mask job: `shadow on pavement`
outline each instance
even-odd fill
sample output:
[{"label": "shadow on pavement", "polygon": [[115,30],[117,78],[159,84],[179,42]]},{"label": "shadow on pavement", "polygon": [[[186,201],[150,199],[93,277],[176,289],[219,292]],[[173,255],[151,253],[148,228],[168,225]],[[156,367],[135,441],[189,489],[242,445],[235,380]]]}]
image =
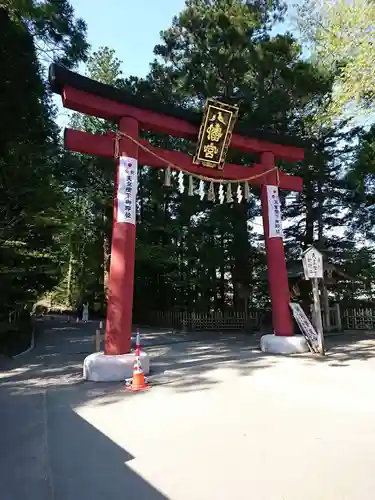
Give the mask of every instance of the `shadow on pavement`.
[{"label": "shadow on pavement", "polygon": [[[211,375],[212,370],[224,367],[244,375],[249,375],[254,371],[271,366],[274,362],[274,358],[258,351],[259,339],[253,336],[229,333],[220,334],[208,333],[183,334],[164,330],[142,330],[141,340],[152,359],[152,371],[153,383],[166,384],[175,390],[183,392],[194,390],[206,390],[218,382]],[[83,324],[69,324],[62,318],[50,321],[42,322],[36,349],[24,357],[20,358],[2,374],[0,365],[0,381],[14,392],[32,391],[37,392],[46,389],[65,388],[70,389],[78,384],[84,385],[85,390],[98,390],[98,385],[82,382],[82,368],[84,358],[95,349],[92,338],[98,322]],[[120,390],[123,384],[104,384],[108,397]]]},{"label": "shadow on pavement", "polygon": [[[218,370],[231,370],[234,374],[248,376],[256,371],[274,366],[278,363],[280,357],[262,353],[259,349],[259,335],[249,335],[228,333],[220,334],[202,332],[190,334],[162,330],[142,329],[142,343],[152,359],[151,367],[153,383],[167,386],[178,392],[197,391],[205,391],[219,382],[213,375]],[[32,391],[39,392],[44,389],[66,388],[70,389],[78,384],[84,386],[84,390],[105,393],[108,398],[117,397],[118,391],[122,391],[122,384],[93,384],[82,381],[82,366],[85,356],[94,350],[92,336],[99,322],[91,322],[85,325],[68,324],[62,318],[43,323],[41,334],[35,350],[6,368],[2,376],[0,367],[0,381],[15,392]],[[290,356],[306,364],[324,363],[334,367],[344,367],[353,361],[366,361],[375,357],[375,333],[355,332],[326,338],[327,355],[323,357],[311,354]]]},{"label": "shadow on pavement", "polygon": [[[53,486],[56,492],[56,498],[69,499],[92,500],[96,499],[117,500],[121,498],[134,498],[148,500],[161,500],[167,498],[131,469],[127,463],[134,459],[130,453],[123,449],[69,408],[51,402],[51,409],[48,414],[49,442],[51,453],[51,471],[53,478]],[[124,433],[130,433],[133,429],[124,429]]]},{"label": "shadow on pavement", "polygon": [[309,363],[325,363],[332,367],[344,367],[348,366],[353,362],[366,362],[375,358],[375,332],[367,332],[357,331],[355,332],[347,332],[333,336],[328,336],[325,341],[327,351],[326,356],[313,356],[305,359]]},{"label": "shadow on pavement", "polygon": [[[134,457],[80,417],[68,403],[65,398],[60,398],[56,391],[44,392],[37,394],[12,395],[8,393],[4,407],[4,394],[1,402],[0,423],[0,446],[4,460],[0,471],[1,497],[5,500],[69,500],[73,499],[88,500],[117,500],[121,498],[134,498],[148,500],[166,500],[166,497],[131,469],[128,464]],[[130,428],[124,432],[133,432]]]},{"label": "shadow on pavement", "polygon": [[[88,423],[74,409],[86,404],[100,406],[134,397],[144,397],[125,393],[123,384],[96,384],[82,381],[82,362],[87,353],[93,351],[92,335],[98,324],[76,325],[54,320],[43,322],[35,350],[0,368],[0,445],[3,456],[7,457],[4,467],[0,468],[1,498],[8,500],[17,500],[24,498],[31,500],[85,500],[129,498],[160,500],[166,498],[131,469],[132,455]],[[210,376],[210,371],[224,364],[232,369],[249,372],[269,365],[272,359],[252,351],[250,339],[237,338],[207,341],[203,338],[194,342],[186,342],[186,338],[161,332],[159,336],[147,331],[143,337],[149,353],[153,356],[155,383],[173,391],[206,390],[219,382]],[[165,370],[176,372],[171,377],[165,376]],[[124,427],[124,436],[133,429]]]},{"label": "shadow on pavement", "polygon": [[[131,469],[132,455],[83,419],[75,409],[88,403],[99,406],[119,401],[127,402],[127,398],[148,396],[126,394],[122,384],[97,384],[82,381],[82,360],[93,348],[91,337],[97,326],[95,322],[84,325],[65,324],[61,319],[44,323],[35,350],[0,369],[0,449],[6,460],[0,470],[1,497],[5,500],[18,500],[24,498],[28,500],[116,500],[120,498],[133,498],[149,500],[162,500],[167,498]],[[220,374],[229,370],[232,375],[251,376],[255,371],[272,367],[280,358],[259,352],[259,338],[238,334],[211,335],[197,334],[191,338],[185,333],[145,331],[142,336],[148,352],[152,356],[153,382],[164,390],[176,392],[205,391],[221,382]],[[355,335],[327,338],[328,355],[324,357],[307,355],[298,357],[299,362],[310,364],[325,363],[332,367],[345,366],[354,360],[366,361],[375,356],[375,334]],[[125,427],[122,436],[133,430]]]},{"label": "shadow on pavement", "polygon": [[[0,469],[1,498],[5,500],[77,500],[117,500],[121,498],[133,498],[148,500],[166,500],[165,496],[129,467],[129,463],[134,457],[78,415],[74,408],[96,399],[102,404],[124,398],[123,385],[82,383],[82,359],[80,342],[85,342],[86,337],[91,335],[95,325],[87,325],[82,329],[70,326],[56,334],[56,322],[45,322],[36,350],[16,360],[4,360],[0,370],[0,448],[3,459]],[[71,340],[78,351],[71,347]],[[129,428],[124,433],[133,431]]]}]

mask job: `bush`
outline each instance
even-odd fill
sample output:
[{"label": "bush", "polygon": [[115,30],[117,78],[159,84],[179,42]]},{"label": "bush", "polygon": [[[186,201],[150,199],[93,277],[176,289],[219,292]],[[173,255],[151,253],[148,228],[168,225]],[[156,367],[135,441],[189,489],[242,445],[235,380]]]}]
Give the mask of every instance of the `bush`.
[{"label": "bush", "polygon": [[33,330],[33,325],[29,314],[24,314],[17,320],[11,323],[7,322],[0,322],[0,353],[6,356],[12,357],[24,351],[30,346]]}]

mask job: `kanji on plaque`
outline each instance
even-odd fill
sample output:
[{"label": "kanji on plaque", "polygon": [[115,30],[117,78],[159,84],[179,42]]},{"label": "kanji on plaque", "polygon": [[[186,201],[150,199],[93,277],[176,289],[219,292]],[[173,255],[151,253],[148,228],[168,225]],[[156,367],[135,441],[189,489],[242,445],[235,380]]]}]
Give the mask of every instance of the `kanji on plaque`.
[{"label": "kanji on plaque", "polygon": [[136,218],[136,207],[137,185],[138,182],[137,177],[137,160],[129,157],[120,157],[119,162],[118,187],[117,194],[117,222],[135,224]]},{"label": "kanji on plaque", "polygon": [[299,303],[295,303],[291,302],[290,305],[294,317],[300,329],[302,334],[305,338],[312,352],[319,353],[319,337],[317,332],[309,320]]},{"label": "kanji on plaque", "polygon": [[303,253],[303,266],[305,274],[305,279],[318,278],[323,278],[324,269],[323,264],[323,256],[317,249],[311,246]]},{"label": "kanji on plaque", "polygon": [[269,224],[269,238],[283,238],[282,222],[281,213],[280,201],[279,197],[278,188],[275,186],[268,185],[267,188],[268,212]]},{"label": "kanji on plaque", "polygon": [[224,103],[219,102],[212,99],[207,99],[204,111],[203,120],[200,129],[197,144],[196,153],[193,159],[193,163],[197,164],[201,164],[207,167],[216,168],[223,168],[227,152],[230,142],[234,125],[236,121],[238,113],[238,107]]}]

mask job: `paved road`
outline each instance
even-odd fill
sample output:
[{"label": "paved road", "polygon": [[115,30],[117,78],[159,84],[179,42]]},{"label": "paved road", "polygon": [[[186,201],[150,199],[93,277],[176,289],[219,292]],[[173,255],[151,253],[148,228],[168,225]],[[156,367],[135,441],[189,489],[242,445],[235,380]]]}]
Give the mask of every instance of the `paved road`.
[{"label": "paved road", "polygon": [[251,339],[243,337],[186,342],[187,338],[176,334],[146,332],[144,339],[152,358],[155,374],[155,385],[149,393],[134,395],[125,393],[121,384],[94,384],[81,381],[82,360],[92,349],[91,337],[97,324],[73,325],[55,321],[44,325],[35,350],[0,370],[0,448],[3,459],[0,469],[1,500],[164,500],[238,500],[246,498],[257,500],[341,500],[369,500],[375,489],[375,404],[371,394],[375,382],[375,341],[370,337],[343,343],[336,340],[328,357],[319,360],[310,356],[278,357],[263,355],[256,350]]},{"label": "paved road", "polygon": [[[0,450],[4,460],[0,469],[1,500],[82,500],[109,499],[132,498],[156,500],[166,498],[126,465],[132,455],[99,432],[76,414],[75,408],[94,400],[103,399],[108,403],[125,397],[122,384],[93,384],[82,381],[82,363],[85,356],[93,351],[92,337],[99,322],[91,322],[87,324],[67,324],[65,317],[49,321],[40,322],[38,326],[39,333],[35,349],[14,361],[0,360]],[[166,331],[156,332],[145,330],[141,341],[155,354],[162,354],[159,360],[156,355],[153,367],[154,373],[162,373],[172,365],[172,373],[160,378],[158,382],[181,378],[177,371],[173,353],[166,359],[165,355],[173,344],[183,344],[189,340],[186,335]],[[217,361],[228,359],[228,355],[218,352]],[[137,497],[125,496],[128,491],[137,491]],[[194,369],[195,363],[187,361],[187,366]]]},{"label": "paved road", "polygon": [[118,392],[121,397],[122,389],[120,385],[99,387],[89,383],[83,383],[81,378],[83,358],[93,350],[92,335],[97,327],[96,323],[69,325],[63,320],[48,322],[42,326],[35,350],[16,360],[0,367],[0,447],[2,459],[0,470],[1,500],[84,500],[134,498],[125,496],[127,491],[139,491],[139,498],[161,500],[166,498],[125,465],[132,458],[129,453],[107,438],[77,415],[74,408],[100,395],[114,396]]}]

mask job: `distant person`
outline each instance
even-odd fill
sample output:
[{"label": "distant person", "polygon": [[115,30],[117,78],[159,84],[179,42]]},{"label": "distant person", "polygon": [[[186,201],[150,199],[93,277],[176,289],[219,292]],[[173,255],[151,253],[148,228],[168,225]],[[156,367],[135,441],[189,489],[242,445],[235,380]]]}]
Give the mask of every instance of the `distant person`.
[{"label": "distant person", "polygon": [[265,310],[261,316],[260,323],[260,333],[265,334],[267,334],[272,333],[273,329],[272,310]]},{"label": "distant person", "polygon": [[82,319],[85,324],[88,320],[89,314],[89,306],[87,302],[85,302],[82,307]]}]

